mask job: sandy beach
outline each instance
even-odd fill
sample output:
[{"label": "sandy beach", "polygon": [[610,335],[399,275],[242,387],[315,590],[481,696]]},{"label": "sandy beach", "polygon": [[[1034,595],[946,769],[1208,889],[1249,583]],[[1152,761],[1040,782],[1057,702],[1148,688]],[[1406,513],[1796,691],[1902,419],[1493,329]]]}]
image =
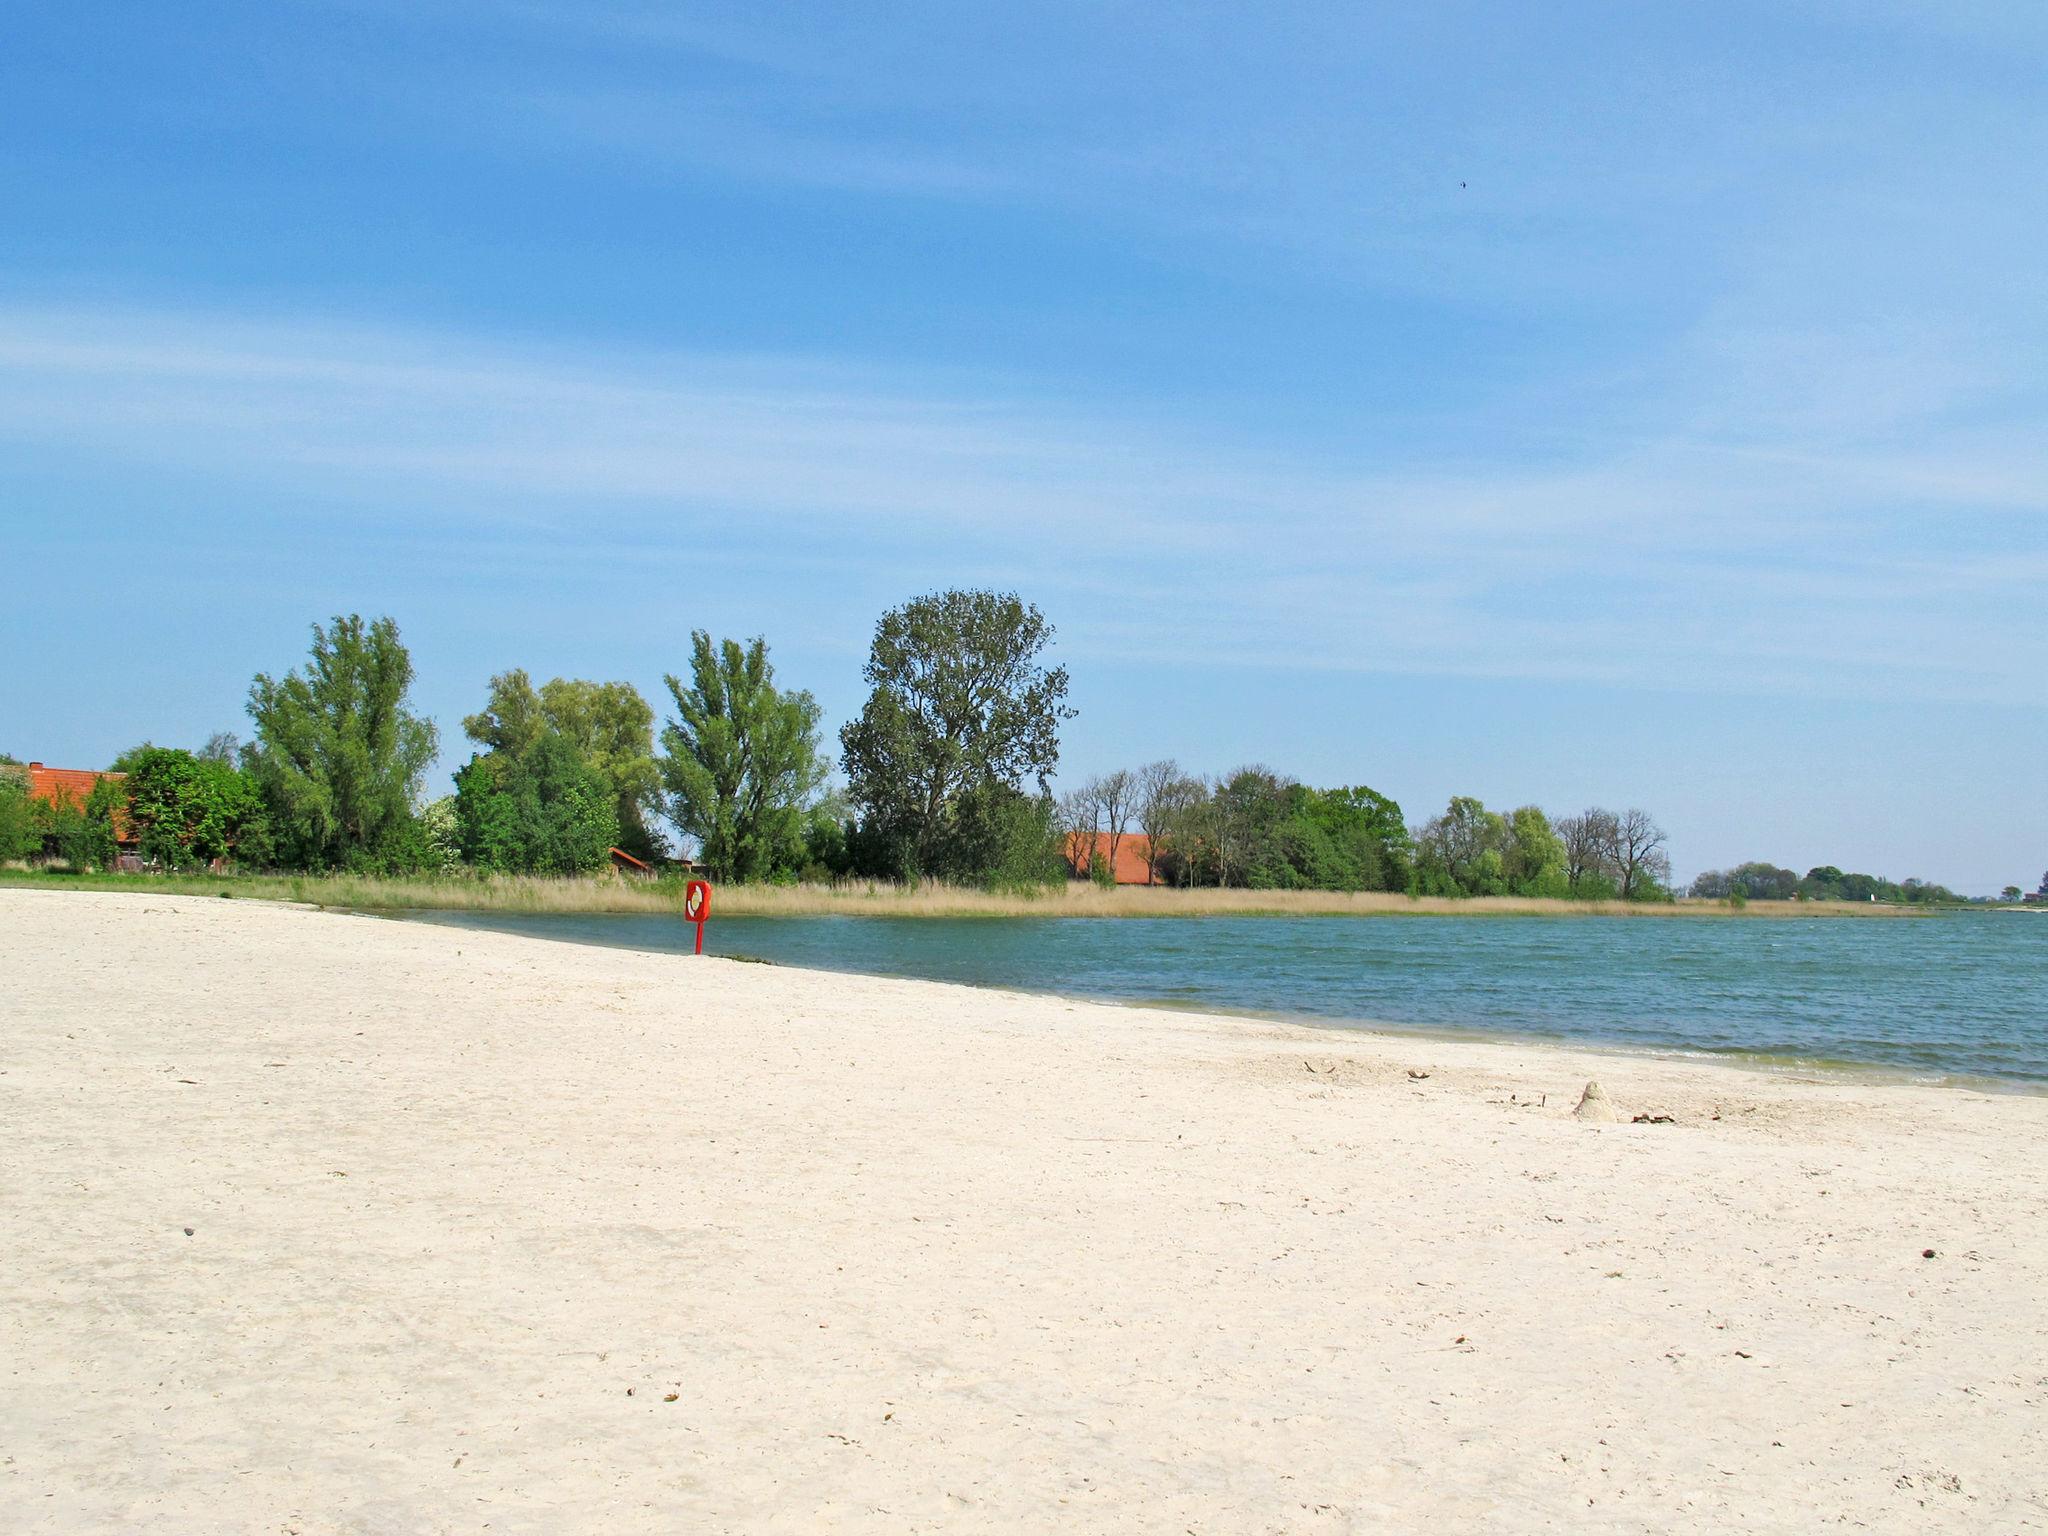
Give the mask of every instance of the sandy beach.
[{"label": "sandy beach", "polygon": [[[1155,1532],[2048,1530],[2048,1097],[1760,1073],[1728,1065],[1292,1027],[721,961],[631,953],[237,900],[0,890],[0,1530],[11,1532]],[[1590,1125],[1569,1112],[1588,1078],[1621,1110],[1672,1122]]]}]

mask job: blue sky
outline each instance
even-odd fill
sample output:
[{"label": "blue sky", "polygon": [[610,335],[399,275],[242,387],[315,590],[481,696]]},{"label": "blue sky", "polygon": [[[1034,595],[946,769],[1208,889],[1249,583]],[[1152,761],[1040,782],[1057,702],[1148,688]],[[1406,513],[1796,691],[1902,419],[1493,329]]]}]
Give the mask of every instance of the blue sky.
[{"label": "blue sky", "polygon": [[45,7],[13,17],[0,50],[0,527],[13,575],[0,616],[0,748],[69,765],[239,727],[249,675],[295,664],[312,620],[351,610],[400,620],[451,769],[467,755],[458,727],[495,670],[631,679],[657,701],[694,628],[767,636],[782,676],[846,718],[875,615],[935,585],[1014,585],[1054,619],[1082,713],[1065,738],[1075,773],[1167,755],[1212,772],[1257,759],[1316,783],[1372,782],[1421,818],[1455,792],[1567,811],[1592,801],[1647,805],[1669,827],[1680,872],[1759,856],[1995,889],[2048,865],[2048,283],[2047,9],[2035,4],[1429,5],[699,5],[342,0],[332,4]]}]

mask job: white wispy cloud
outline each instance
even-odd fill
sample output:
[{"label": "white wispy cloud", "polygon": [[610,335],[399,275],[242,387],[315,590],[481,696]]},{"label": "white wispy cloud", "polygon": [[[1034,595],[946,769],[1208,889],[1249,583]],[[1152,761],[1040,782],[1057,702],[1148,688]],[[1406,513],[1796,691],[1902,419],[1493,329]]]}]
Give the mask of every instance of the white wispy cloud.
[{"label": "white wispy cloud", "polygon": [[[293,525],[296,490],[409,513],[413,538],[573,546],[581,539],[645,555],[685,530],[714,531],[721,564],[763,578],[804,559],[972,573],[1042,593],[1077,652],[1188,664],[1207,656],[1345,670],[1570,679],[1744,692],[2041,701],[2048,651],[2033,613],[2048,557],[2048,473],[2037,416],[1985,417],[1981,402],[2002,397],[1995,358],[1954,369],[1946,387],[1901,395],[1890,377],[1815,362],[1800,389],[1835,392],[1783,432],[1772,427],[1779,400],[1732,387],[1758,368],[1758,342],[1716,373],[1717,343],[1675,357],[1659,400],[1636,402],[1618,423],[1584,423],[1569,459],[1532,465],[1485,447],[1499,423],[1461,422],[1455,440],[1416,441],[1401,464],[1350,462],[1232,440],[989,381],[874,371],[814,360],[605,351],[329,322],[156,311],[0,306],[0,443],[199,476],[281,531]],[[1862,384],[1888,402],[1877,419],[1847,398]],[[1810,360],[1819,341],[1787,340]]]}]

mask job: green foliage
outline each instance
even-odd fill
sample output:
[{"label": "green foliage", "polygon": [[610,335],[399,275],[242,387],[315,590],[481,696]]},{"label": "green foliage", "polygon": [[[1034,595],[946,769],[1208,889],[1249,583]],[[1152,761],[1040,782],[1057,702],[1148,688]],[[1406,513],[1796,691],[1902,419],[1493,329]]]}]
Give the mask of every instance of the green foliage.
[{"label": "green foliage", "polygon": [[[0,863],[26,859],[40,850],[42,838],[23,777],[0,770]],[[14,760],[9,759],[0,767],[11,766]]]},{"label": "green foliage", "polygon": [[699,841],[702,860],[714,879],[760,880],[801,863],[805,812],[827,773],[818,730],[821,711],[809,692],[777,690],[763,640],[756,638],[745,647],[726,639],[715,648],[707,631],[693,631],[690,685],[671,674],[665,679],[678,713],[662,732],[661,779],[670,792],[670,815],[680,830]]},{"label": "green foliage", "polygon": [[366,870],[403,868],[417,850],[413,811],[424,775],[437,754],[437,730],[407,708],[413,665],[390,618],[367,623],[351,614],[314,629],[307,667],[278,679],[260,673],[252,684],[248,706],[257,738],[243,756],[269,811],[279,855],[293,868]]},{"label": "green foliage", "polygon": [[1872,902],[1916,905],[1961,903],[1967,899],[1942,885],[1913,878],[1897,883],[1883,877],[1844,871],[1834,866],[1819,866],[1809,870],[1798,886],[1798,894],[1808,900],[1832,900],[1867,903]]},{"label": "green foliage", "polygon": [[1344,890],[1399,890],[1407,887],[1413,855],[1412,845],[1399,804],[1367,786],[1359,785],[1322,791],[1304,790],[1294,817],[1319,833],[1328,852],[1319,851],[1315,863],[1302,865],[1303,883],[1312,888]]},{"label": "green foliage", "polygon": [[101,779],[84,799],[68,792],[59,792],[54,799],[31,798],[27,802],[28,820],[33,846],[30,852],[60,861],[76,871],[111,868],[118,852],[112,819],[123,798],[119,779]]},{"label": "green foliage", "polygon": [[113,759],[106,771],[124,774],[132,772],[147,754],[159,750],[150,741],[145,741],[122,752]]},{"label": "green foliage", "polygon": [[1259,765],[1238,769],[1213,785],[1205,827],[1218,884],[1259,889],[1289,888],[1295,883],[1281,846],[1280,832],[1288,810],[1284,799],[1290,786],[1273,772]]},{"label": "green foliage", "polygon": [[1107,857],[1099,850],[1090,855],[1087,874],[1089,880],[1099,888],[1108,889],[1113,888],[1116,883],[1115,874]]},{"label": "green foliage", "polygon": [[618,826],[618,846],[639,859],[652,860],[664,855],[663,845],[648,823],[649,813],[658,807],[662,781],[654,751],[654,708],[628,683],[554,678],[541,687],[542,708],[551,727],[571,743],[613,790]]},{"label": "green foliage", "polygon": [[[605,866],[618,832],[614,789],[567,739],[551,730],[528,742],[521,756],[501,749],[476,757],[457,773],[452,812],[454,842],[465,859],[477,868],[493,872],[561,876],[593,874]],[[442,831],[437,813],[418,822],[420,845],[410,853],[421,864],[441,856]]]},{"label": "green foliage", "polygon": [[493,676],[485,710],[464,719],[465,733],[485,748],[521,759],[550,730],[568,741],[606,782],[613,794],[619,831],[617,845],[635,857],[651,861],[664,851],[648,824],[649,811],[659,802],[660,778],[654,754],[653,709],[630,683],[554,678],[536,690],[523,668]]},{"label": "green foliage", "polygon": [[794,868],[786,872],[790,878],[809,883],[822,883],[844,877],[852,871],[854,861],[851,845],[853,822],[852,812],[844,797],[836,791],[828,791],[803,813],[800,841],[801,851]]},{"label": "green foliage", "polygon": [[1519,896],[1564,898],[1570,895],[1564,847],[1544,812],[1531,804],[1512,811],[1505,820],[1506,839],[1502,851],[1504,875],[1509,891]]},{"label": "green foliage", "polygon": [[1209,786],[1181,775],[1168,763],[1143,769],[1139,778],[1149,787],[1140,811],[1153,842],[1155,867],[1169,885],[1212,884],[1256,889],[1399,890],[1410,885],[1413,851],[1399,805],[1366,785],[1320,790],[1292,782],[1260,766],[1242,768]]},{"label": "green foliage", "polygon": [[870,874],[985,879],[992,848],[1013,849],[1026,785],[1033,782],[1042,800],[1058,760],[1058,725],[1074,713],[1064,703],[1069,681],[1064,668],[1046,668],[1039,661],[1054,632],[1038,609],[1010,593],[956,590],[919,597],[879,620],[863,676],[872,690],[860,716],[840,732],[850,797],[861,811],[859,850]]},{"label": "green foliage", "polygon": [[168,869],[189,869],[236,857],[251,837],[268,844],[263,800],[252,777],[221,761],[201,758],[184,750],[146,746],[126,755],[125,807],[144,860]]},{"label": "green foliage", "polygon": [[418,845],[414,867],[422,874],[438,875],[452,873],[461,866],[462,860],[459,823],[455,795],[446,795],[428,803],[415,820],[414,827]]},{"label": "green foliage", "polygon": [[1762,861],[1751,861],[1725,871],[1709,869],[1695,878],[1688,889],[1690,896],[1708,899],[1726,899],[1739,892],[1748,901],[1790,900],[1799,894],[1801,881],[1794,871]]},{"label": "green foliage", "polygon": [[525,669],[514,669],[491,678],[486,708],[463,719],[464,734],[492,753],[501,753],[513,760],[521,759],[534,747],[549,728],[542,711],[541,702]]},{"label": "green foliage", "polygon": [[1063,884],[1067,871],[1056,804],[1049,794],[1032,795],[1005,783],[985,784],[962,795],[939,851],[941,866],[963,873],[959,876],[992,891],[1028,893]]},{"label": "green foliage", "polygon": [[1422,893],[1460,896],[1507,894],[1508,888],[1508,851],[1514,841],[1504,818],[1487,810],[1477,798],[1452,797],[1445,812],[1417,829],[1414,840],[1417,848],[1416,869]]}]

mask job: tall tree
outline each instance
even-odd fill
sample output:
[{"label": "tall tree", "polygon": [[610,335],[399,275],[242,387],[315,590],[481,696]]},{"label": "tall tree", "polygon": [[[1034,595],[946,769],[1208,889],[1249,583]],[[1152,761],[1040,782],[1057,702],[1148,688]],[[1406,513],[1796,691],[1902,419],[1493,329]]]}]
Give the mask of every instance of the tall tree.
[{"label": "tall tree", "polygon": [[1059,823],[1063,837],[1063,849],[1074,874],[1084,878],[1090,876],[1100,840],[1102,808],[1094,780],[1088,780],[1060,797],[1058,808]]},{"label": "tall tree", "polygon": [[522,758],[536,745],[549,728],[540,697],[523,667],[495,675],[490,679],[488,700],[483,710],[464,718],[464,733],[488,751],[504,753],[515,759]]},{"label": "tall tree", "polygon": [[1444,813],[1424,824],[1415,834],[1419,864],[1429,881],[1442,895],[1497,895],[1504,886],[1503,847],[1508,838],[1504,818],[1486,809],[1478,798],[1459,796],[1451,798]]},{"label": "tall tree", "polygon": [[1554,827],[1563,846],[1568,886],[1574,896],[1610,895],[1614,885],[1609,867],[1609,860],[1616,836],[1615,818],[1611,812],[1593,806],[1578,815],[1559,818]]},{"label": "tall tree", "polygon": [[257,736],[244,758],[263,794],[283,855],[302,867],[371,867],[403,860],[419,788],[438,751],[435,725],[409,710],[412,663],[394,622],[386,616],[369,623],[353,614],[314,628],[308,665],[279,679],[260,673],[252,684],[248,706]]},{"label": "tall tree", "polygon": [[1108,874],[1103,878],[1113,880],[1120,846],[1136,813],[1139,790],[1138,778],[1128,770],[1121,770],[1088,779],[1060,799],[1061,822],[1071,862],[1083,876],[1092,872],[1096,857],[1101,856]]},{"label": "tall tree", "polygon": [[657,839],[647,823],[649,812],[658,807],[661,779],[654,751],[654,710],[631,684],[556,678],[540,687],[542,710],[550,726],[571,743],[613,790],[621,846],[637,857],[648,858],[657,851]]},{"label": "tall tree", "polygon": [[1322,833],[1333,856],[1333,881],[1310,879],[1309,884],[1335,883],[1339,888],[1397,890],[1407,887],[1413,855],[1411,839],[1399,803],[1363,784],[1324,791],[1307,791],[1301,815]]},{"label": "tall tree", "polygon": [[1219,885],[1267,888],[1294,882],[1275,877],[1285,857],[1280,835],[1291,784],[1267,767],[1250,764],[1216,780],[1205,805],[1206,816],[1201,834],[1213,850]]},{"label": "tall tree", "polygon": [[547,729],[519,755],[499,748],[478,756],[457,773],[453,812],[455,838],[463,857],[478,868],[502,872],[566,877],[591,874],[603,868],[619,833],[612,787],[566,737]]},{"label": "tall tree", "polygon": [[1505,818],[1507,835],[1503,849],[1503,872],[1510,889],[1517,895],[1541,897],[1565,896],[1570,890],[1565,846],[1542,810],[1532,804],[1515,809]]},{"label": "tall tree", "polygon": [[1119,769],[1094,780],[1094,793],[1102,812],[1103,827],[1108,839],[1108,859],[1113,878],[1122,841],[1136,812],[1138,787],[1135,776],[1128,770]]},{"label": "tall tree", "polygon": [[[25,776],[0,770],[0,863],[26,859],[40,849],[42,838],[37,826]],[[0,761],[0,768],[11,766],[19,760],[8,758]]]},{"label": "tall tree", "polygon": [[692,635],[691,681],[687,686],[674,674],[665,679],[678,713],[662,732],[661,776],[670,793],[670,815],[680,830],[699,841],[704,862],[715,879],[763,879],[780,862],[794,862],[801,852],[804,813],[828,771],[818,730],[821,709],[807,691],[780,692],[775,686],[763,639],[757,638],[744,647],[728,638],[715,647],[707,631]]},{"label": "tall tree", "polygon": [[1161,758],[1140,768],[1137,777],[1137,812],[1141,834],[1145,834],[1145,885],[1157,885],[1159,881],[1159,860],[1165,856],[1167,825],[1174,817],[1174,786],[1182,777],[1179,764],[1170,758]]},{"label": "tall tree", "polygon": [[661,783],[654,752],[654,710],[629,683],[556,678],[535,689],[523,668],[493,676],[486,708],[464,720],[465,733],[487,749],[521,759],[550,731],[563,737],[606,782],[614,799],[618,844],[637,858],[648,858],[658,851],[656,837],[648,825],[649,812],[658,806]]},{"label": "tall tree", "polygon": [[867,839],[886,850],[890,874],[978,876],[967,842],[958,837],[964,797],[999,786],[1021,794],[1031,780],[1042,798],[1058,760],[1058,723],[1074,714],[1064,703],[1069,683],[1065,668],[1041,665],[1054,631],[1039,610],[1012,593],[955,590],[921,597],[885,614],[878,623],[863,676],[872,689],[861,715],[840,733],[850,797],[861,809]]},{"label": "tall tree", "polygon": [[1669,859],[1662,849],[1667,836],[1649,814],[1638,808],[1631,808],[1614,817],[1609,859],[1616,874],[1618,893],[1623,900],[1635,901],[1659,898],[1670,877]]},{"label": "tall tree", "polygon": [[142,748],[123,784],[126,813],[144,859],[171,868],[202,866],[235,857],[246,845],[264,838],[263,799],[252,777],[218,758],[202,757],[176,748]]}]

